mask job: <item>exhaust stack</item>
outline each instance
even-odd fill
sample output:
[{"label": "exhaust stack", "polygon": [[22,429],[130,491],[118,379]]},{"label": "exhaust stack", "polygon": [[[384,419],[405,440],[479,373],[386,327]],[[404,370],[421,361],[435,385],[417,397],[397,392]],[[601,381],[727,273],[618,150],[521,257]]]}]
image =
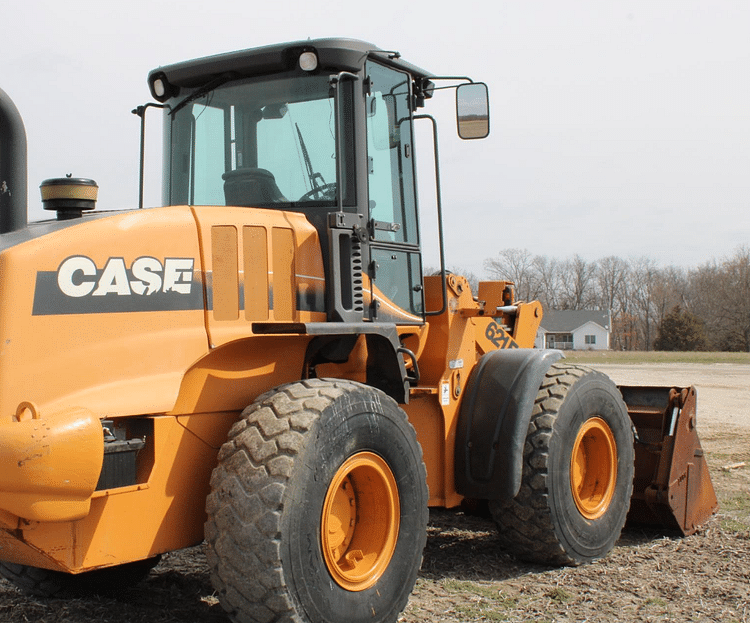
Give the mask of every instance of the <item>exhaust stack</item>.
[{"label": "exhaust stack", "polygon": [[0,88],[0,233],[6,233],[22,229],[27,226],[27,145],[25,128],[19,112],[12,100],[4,91]]}]

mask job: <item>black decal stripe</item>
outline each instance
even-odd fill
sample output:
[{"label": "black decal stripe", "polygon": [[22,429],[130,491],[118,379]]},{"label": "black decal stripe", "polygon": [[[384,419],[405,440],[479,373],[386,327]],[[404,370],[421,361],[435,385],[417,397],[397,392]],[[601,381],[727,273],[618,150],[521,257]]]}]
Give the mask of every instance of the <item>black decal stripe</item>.
[{"label": "black decal stripe", "polygon": [[297,309],[300,311],[321,312],[325,312],[324,291],[322,286],[315,287],[315,286],[303,292],[301,289],[297,289],[296,298]]},{"label": "black decal stripe", "polygon": [[[32,314],[36,316],[82,314],[204,310],[203,283],[194,277],[189,295],[172,292],[156,292],[150,295],[140,295],[133,293],[129,295],[119,295],[113,292],[103,296],[88,295],[81,297],[66,296],[60,289],[57,282],[57,271],[41,271],[37,273],[35,293]],[[298,289],[296,295],[297,310],[302,311],[325,312],[324,291],[322,287],[312,287],[304,293]],[[208,310],[213,310],[212,275],[209,271],[206,275],[207,284],[206,295]],[[240,309],[244,310],[244,284],[240,284]],[[273,294],[269,286],[269,306],[272,310]],[[94,279],[98,279],[102,273],[100,269],[97,275]]]},{"label": "black decal stripe", "polygon": [[156,292],[150,295],[140,295],[133,293],[129,295],[120,295],[112,293],[102,296],[89,295],[81,297],[71,297],[64,294],[60,289],[57,282],[57,272],[37,272],[35,293],[32,314],[36,316],[132,312],[177,311],[198,310],[204,309],[203,292],[203,284],[194,278],[189,295],[175,292]]}]

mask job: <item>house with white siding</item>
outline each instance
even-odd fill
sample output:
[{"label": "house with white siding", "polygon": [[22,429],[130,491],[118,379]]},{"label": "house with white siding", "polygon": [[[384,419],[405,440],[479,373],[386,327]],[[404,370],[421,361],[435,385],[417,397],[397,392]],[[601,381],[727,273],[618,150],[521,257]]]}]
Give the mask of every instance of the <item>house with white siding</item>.
[{"label": "house with white siding", "polygon": [[611,329],[611,315],[610,310],[545,310],[541,324],[536,336],[535,347],[540,348],[549,348],[565,350],[609,350],[609,340]]}]

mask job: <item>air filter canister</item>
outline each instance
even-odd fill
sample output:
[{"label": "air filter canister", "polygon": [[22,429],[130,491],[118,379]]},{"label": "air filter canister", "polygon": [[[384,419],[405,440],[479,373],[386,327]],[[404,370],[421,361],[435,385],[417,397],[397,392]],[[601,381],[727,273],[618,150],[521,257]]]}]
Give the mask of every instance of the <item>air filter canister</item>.
[{"label": "air filter canister", "polygon": [[44,180],[40,186],[43,206],[46,210],[56,211],[58,220],[82,217],[82,210],[94,210],[98,194],[98,186],[94,180],[82,178],[65,177]]}]

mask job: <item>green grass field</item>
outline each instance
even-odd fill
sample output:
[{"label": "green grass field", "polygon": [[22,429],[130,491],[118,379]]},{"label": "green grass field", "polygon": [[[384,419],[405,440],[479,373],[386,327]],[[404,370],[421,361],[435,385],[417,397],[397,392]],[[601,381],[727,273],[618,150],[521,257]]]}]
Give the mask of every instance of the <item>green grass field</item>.
[{"label": "green grass field", "polygon": [[742,352],[696,352],[630,351],[565,351],[566,361],[578,363],[601,363],[624,364],[653,363],[685,363],[708,364],[713,363],[750,364],[750,353]]}]

